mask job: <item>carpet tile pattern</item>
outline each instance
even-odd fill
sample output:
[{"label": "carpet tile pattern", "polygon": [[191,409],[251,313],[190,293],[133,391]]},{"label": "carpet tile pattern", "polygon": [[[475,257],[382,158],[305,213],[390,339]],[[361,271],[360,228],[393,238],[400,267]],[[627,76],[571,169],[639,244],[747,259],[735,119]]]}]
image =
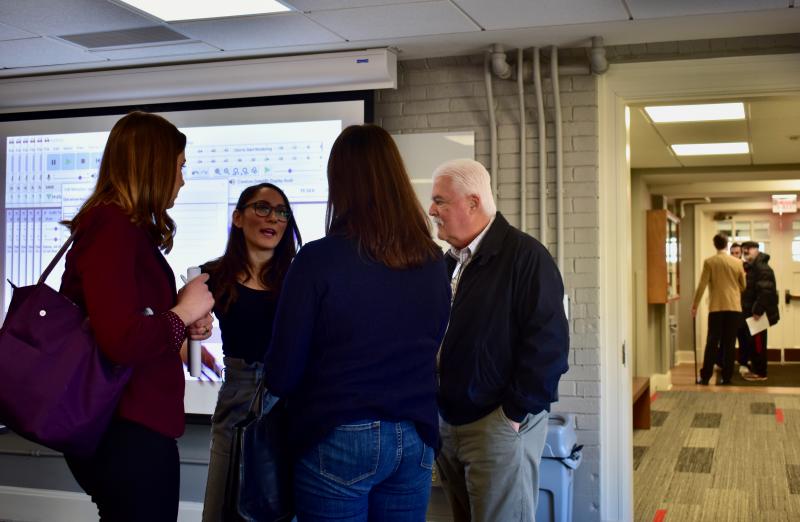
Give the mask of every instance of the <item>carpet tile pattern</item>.
[{"label": "carpet tile pattern", "polygon": [[636,521],[652,522],[661,510],[665,511],[664,522],[774,522],[800,521],[800,396],[747,393],[708,393],[682,391],[678,392],[659,392],[658,400],[652,404],[652,429],[634,431],[634,508]]}]

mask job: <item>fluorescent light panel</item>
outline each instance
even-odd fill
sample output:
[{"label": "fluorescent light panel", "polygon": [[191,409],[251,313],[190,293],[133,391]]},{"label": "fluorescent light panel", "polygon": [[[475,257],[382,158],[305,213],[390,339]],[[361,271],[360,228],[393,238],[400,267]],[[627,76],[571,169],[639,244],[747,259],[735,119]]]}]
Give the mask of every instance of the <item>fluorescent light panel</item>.
[{"label": "fluorescent light panel", "polygon": [[724,155],[739,154],[748,154],[750,151],[748,142],[730,142],[728,143],[710,143],[688,144],[673,144],[671,147],[675,154],[680,156]]},{"label": "fluorescent light panel", "polygon": [[161,0],[122,0],[127,4],[137,9],[148,13],[164,21],[178,21],[241,16],[273,13],[290,11],[288,7],[274,0]]},{"label": "fluorescent light panel", "polygon": [[734,103],[699,104],[689,105],[651,106],[644,108],[652,122],[657,123],[688,122],[711,121],[740,120],[745,119],[744,105],[741,101]]}]

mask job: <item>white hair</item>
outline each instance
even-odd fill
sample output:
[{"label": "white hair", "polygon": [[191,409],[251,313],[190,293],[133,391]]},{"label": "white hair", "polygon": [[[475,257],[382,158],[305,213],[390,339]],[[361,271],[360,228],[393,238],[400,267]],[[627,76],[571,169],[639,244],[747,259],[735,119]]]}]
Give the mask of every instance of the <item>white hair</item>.
[{"label": "white hair", "polygon": [[434,182],[439,177],[446,176],[450,178],[458,189],[463,195],[475,195],[479,196],[482,209],[487,216],[492,217],[496,214],[497,210],[492,192],[490,176],[485,167],[480,163],[471,159],[456,159],[445,162],[435,169],[432,176]]}]

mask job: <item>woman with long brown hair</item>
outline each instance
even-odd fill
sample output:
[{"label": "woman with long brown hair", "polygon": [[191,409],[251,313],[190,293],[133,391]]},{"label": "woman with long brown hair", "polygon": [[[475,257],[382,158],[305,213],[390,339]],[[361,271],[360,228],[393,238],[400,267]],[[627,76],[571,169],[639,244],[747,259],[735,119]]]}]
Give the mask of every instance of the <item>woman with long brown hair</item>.
[{"label": "woman with long brown hair", "polygon": [[95,190],[68,225],[76,237],[68,254],[60,291],[84,310],[100,350],[113,363],[133,370],[110,424],[94,456],[85,459],[66,455],[66,460],[77,481],[97,505],[101,521],[175,521],[178,513],[179,485],[179,463],[176,439],[184,432],[184,372],[179,352],[188,332],[193,340],[209,337],[212,296],[205,283],[207,275],[194,279],[177,294],[174,275],[162,254],[171,250],[176,226],[166,211],[172,207],[183,182],[182,171],[186,138],[174,125],[157,115],[134,111],[118,121],[111,131],[102,158]]},{"label": "woman with long brown hair", "polygon": [[214,313],[219,321],[223,345],[225,376],[212,419],[212,435],[209,468],[203,512],[203,522],[222,521],[226,479],[228,474],[233,430],[236,423],[245,419],[251,402],[263,373],[263,358],[271,336],[277,302],[285,276],[301,242],[301,236],[288,199],[280,188],[270,183],[262,183],[245,188],[239,197],[232,215],[232,224],[225,252],[221,257],[202,266],[202,271],[210,275],[209,284],[215,299]]},{"label": "woman with long brown hair", "polygon": [[295,498],[299,521],[340,520],[424,521],[429,496],[434,453],[438,445],[438,420],[436,404],[436,353],[444,333],[449,312],[450,287],[441,252],[431,238],[428,220],[415,195],[396,146],[387,131],[373,125],[347,127],[334,143],[328,163],[329,194],[326,238],[306,244],[296,257],[285,280],[265,364],[266,385],[274,395],[288,399],[291,437],[295,453]]}]

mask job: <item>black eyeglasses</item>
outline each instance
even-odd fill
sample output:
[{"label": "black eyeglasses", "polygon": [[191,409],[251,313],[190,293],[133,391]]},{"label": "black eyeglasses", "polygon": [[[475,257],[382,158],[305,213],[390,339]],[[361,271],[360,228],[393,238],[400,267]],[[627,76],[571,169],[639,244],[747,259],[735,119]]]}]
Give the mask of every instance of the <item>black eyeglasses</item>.
[{"label": "black eyeglasses", "polygon": [[256,215],[262,217],[269,217],[274,212],[277,220],[281,222],[287,222],[291,216],[291,211],[284,206],[273,207],[268,203],[261,201],[257,201],[243,206],[238,209],[243,212],[245,210],[249,207],[253,208]]}]

